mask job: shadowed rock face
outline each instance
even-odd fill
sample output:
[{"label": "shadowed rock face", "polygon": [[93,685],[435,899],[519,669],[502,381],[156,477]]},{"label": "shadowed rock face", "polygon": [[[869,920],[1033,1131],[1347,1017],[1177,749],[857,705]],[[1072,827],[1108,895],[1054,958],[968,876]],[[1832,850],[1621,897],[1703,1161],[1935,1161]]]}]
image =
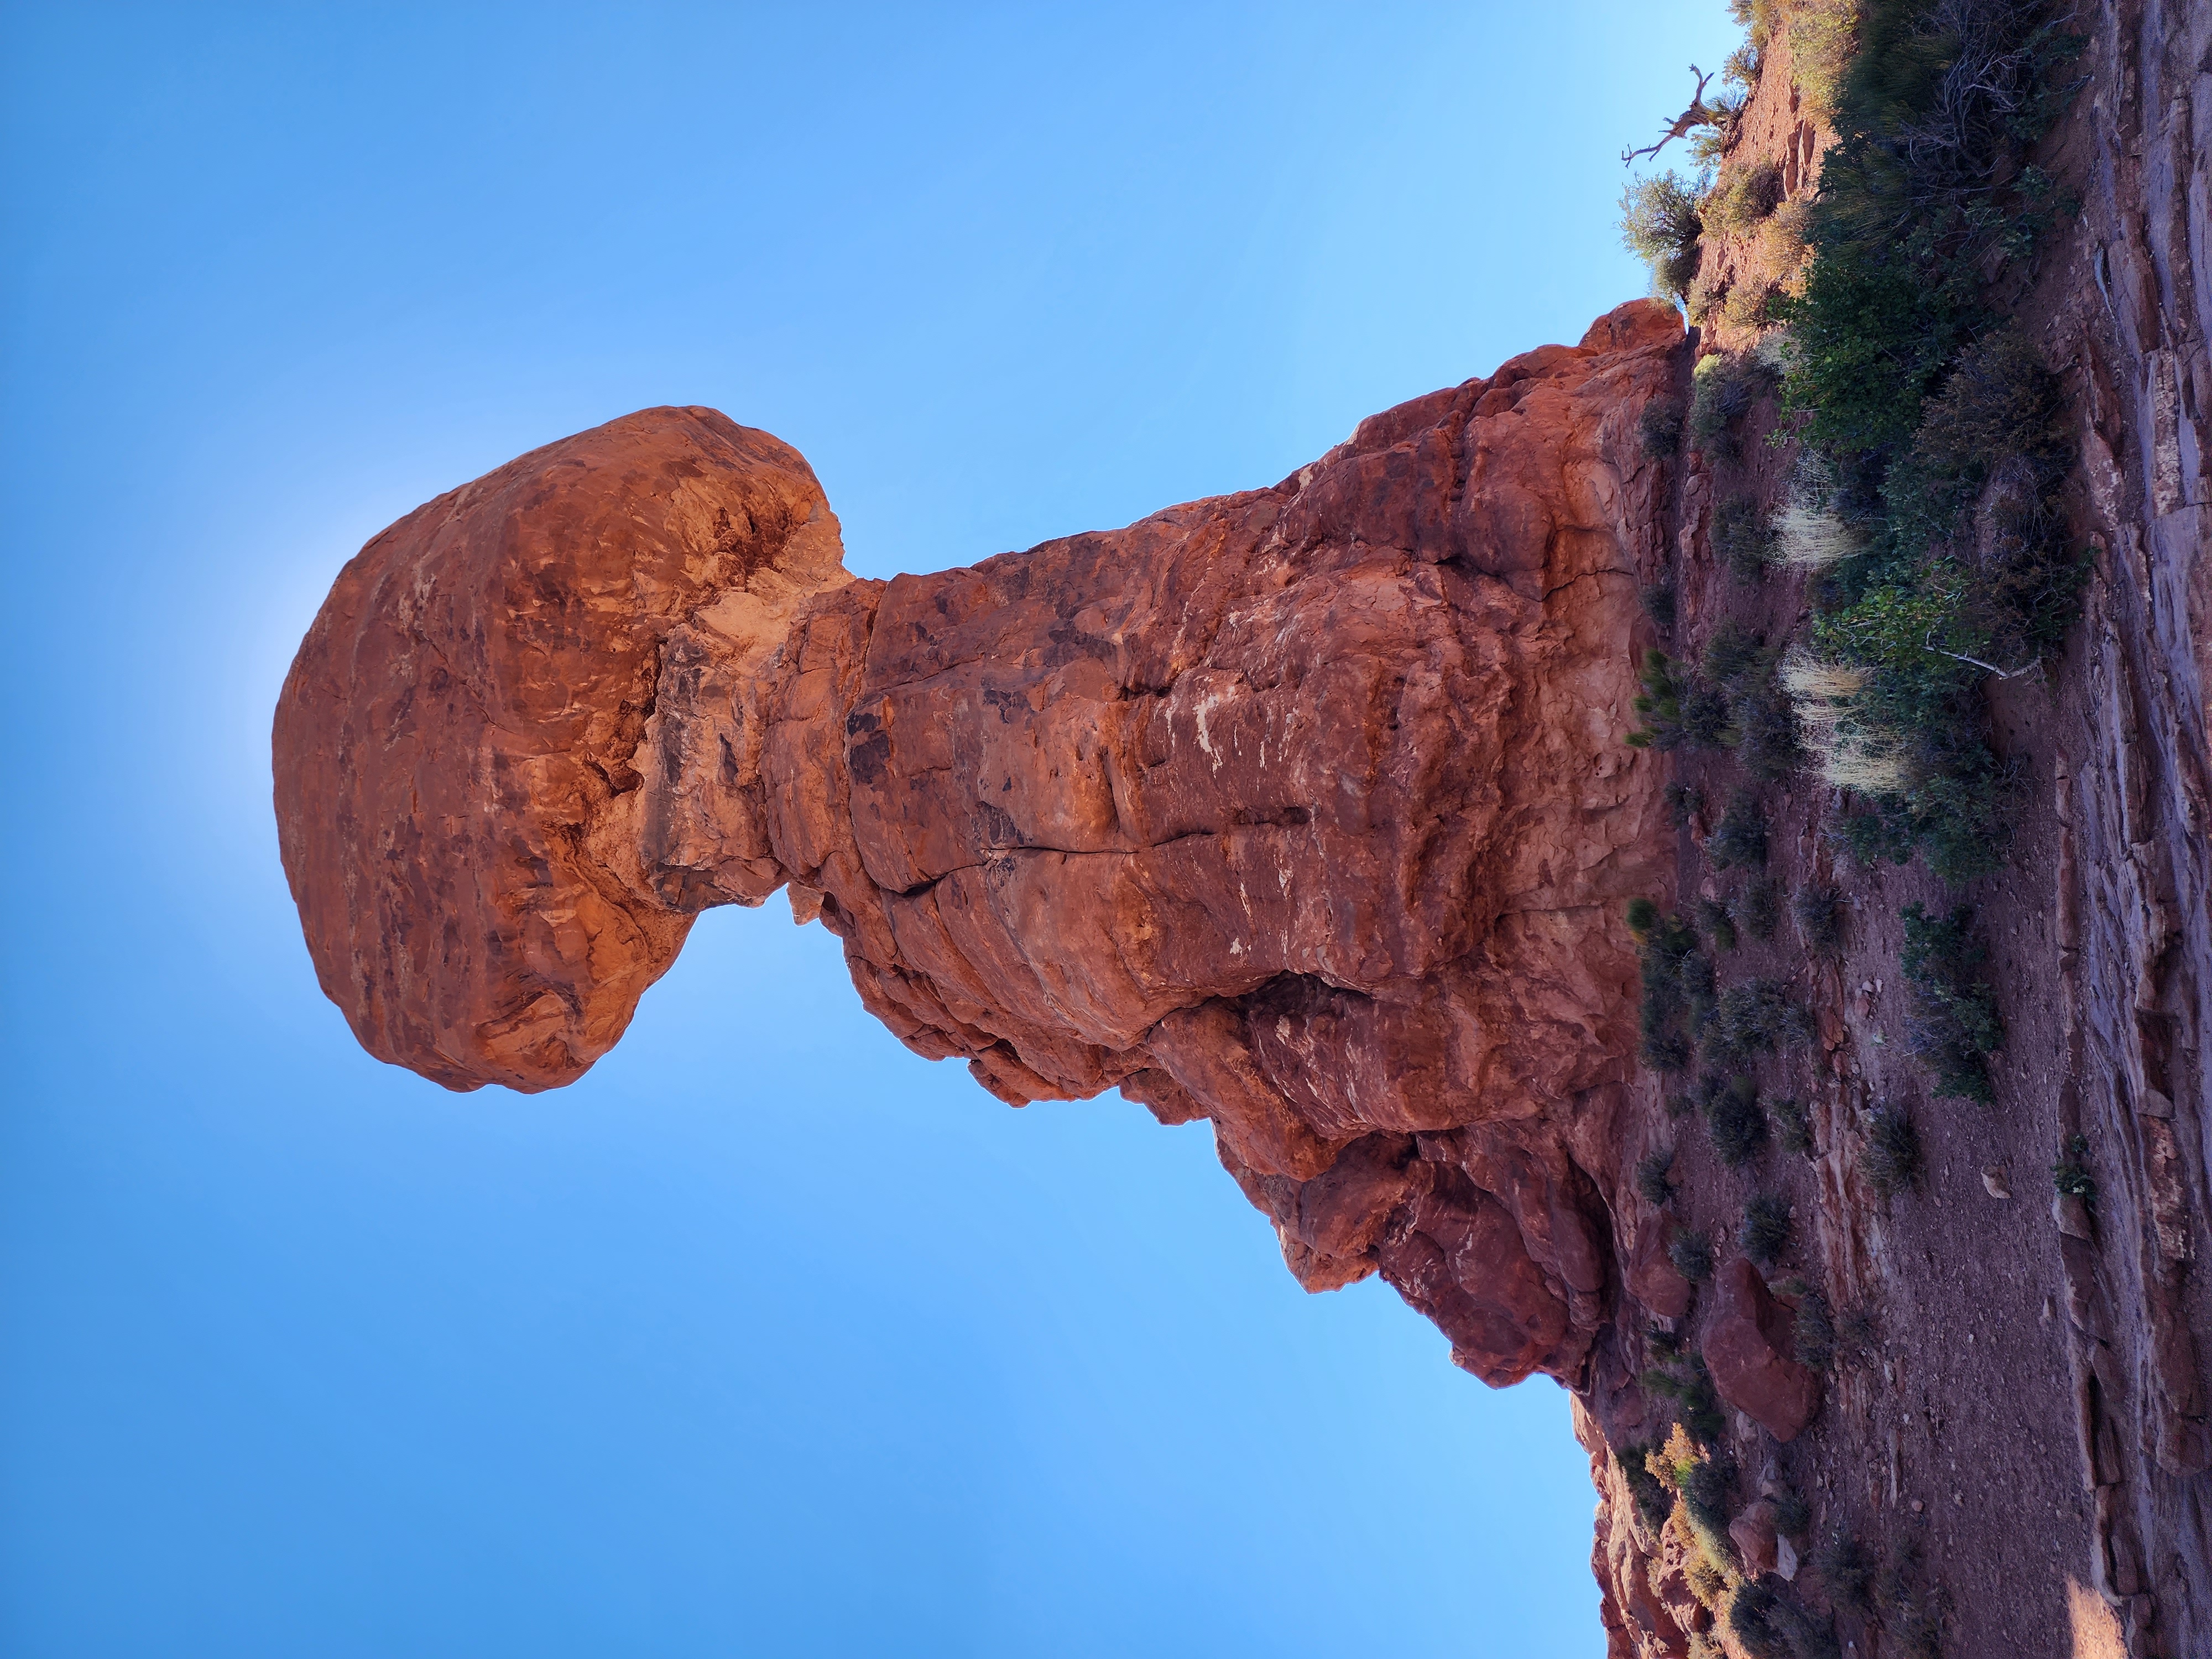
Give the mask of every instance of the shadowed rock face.
[{"label": "shadowed rock face", "polygon": [[921,1054],[964,1057],[982,1085],[1012,1103],[1121,1090],[1169,1121],[1211,1118],[1224,1164],[1276,1224],[1292,1271],[1316,1289],[1380,1272],[1451,1338],[1459,1363],[1497,1384],[1541,1370],[1577,1383],[1620,1280],[1607,1210],[1617,1175],[1611,1125],[1630,1075],[1635,965],[1621,903],[1672,886],[1655,768],[1620,742],[1633,722],[1638,580],[1661,567],[1663,476],[1638,449],[1637,417],[1686,368],[1673,309],[1640,301],[1601,319],[1578,348],[1548,347],[1364,422],[1350,441],[1283,483],[932,575],[850,580],[819,486],[791,449],[705,410],[650,410],[538,451],[410,514],[349,564],[301,647],[276,718],[276,801],[285,863],[322,983],[369,1050],[453,1088],[559,1086],[606,1052],[701,909],[790,889],[795,912],[837,933],[865,1005]]}]

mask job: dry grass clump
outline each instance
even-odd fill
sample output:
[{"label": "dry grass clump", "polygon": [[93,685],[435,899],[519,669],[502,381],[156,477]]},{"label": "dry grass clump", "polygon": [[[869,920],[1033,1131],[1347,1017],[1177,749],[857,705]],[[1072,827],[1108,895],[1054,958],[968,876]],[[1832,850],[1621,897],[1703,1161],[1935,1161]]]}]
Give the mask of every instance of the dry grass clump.
[{"label": "dry grass clump", "polygon": [[1770,556],[1774,562],[1802,569],[1822,569],[1855,554],[1861,548],[1857,538],[1842,520],[1831,512],[1793,500],[1773,520],[1775,540]]},{"label": "dry grass clump", "polygon": [[1816,116],[1833,118],[1844,73],[1854,53],[1858,9],[1856,0],[1783,0],[1780,9],[1785,22],[1796,82]]},{"label": "dry grass clump", "polygon": [[1781,167],[1769,161],[1751,166],[1730,165],[1723,167],[1714,186],[1701,205],[1701,216],[1707,226],[1723,234],[1742,235],[1754,229],[1779,207],[1784,198]]},{"label": "dry grass clump", "polygon": [[1796,200],[1782,204],[1759,223],[1742,257],[1745,281],[1768,290],[1778,289],[1796,297],[1802,295],[1813,254],[1806,234],[1809,220],[1809,204],[1802,195]]},{"label": "dry grass clump", "polygon": [[1904,757],[1895,745],[1853,719],[1855,699],[1872,683],[1872,671],[1860,665],[1823,660],[1800,648],[1793,648],[1783,659],[1778,674],[1796,714],[1802,745],[1812,752],[1824,782],[1870,795],[1894,794],[1905,787]]}]

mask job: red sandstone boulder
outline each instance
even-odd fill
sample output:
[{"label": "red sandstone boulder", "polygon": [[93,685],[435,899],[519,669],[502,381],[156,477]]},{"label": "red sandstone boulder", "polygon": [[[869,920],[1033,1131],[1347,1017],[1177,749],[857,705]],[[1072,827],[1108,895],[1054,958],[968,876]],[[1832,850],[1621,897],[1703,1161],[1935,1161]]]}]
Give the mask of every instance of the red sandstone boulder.
[{"label": "red sandstone boulder", "polygon": [[1717,1391],[1725,1404],[1751,1418],[1779,1440],[1787,1443],[1803,1429],[1819,1407],[1821,1389],[1816,1374],[1787,1355],[1793,1345],[1795,1314],[1772,1297],[1750,1261],[1738,1256],[1727,1263],[1716,1276],[1716,1302],[1700,1346]]},{"label": "red sandstone boulder", "polygon": [[1777,1571],[1779,1540],[1775,1506],[1771,1500],[1761,1496],[1731,1520],[1727,1529],[1747,1577]]}]

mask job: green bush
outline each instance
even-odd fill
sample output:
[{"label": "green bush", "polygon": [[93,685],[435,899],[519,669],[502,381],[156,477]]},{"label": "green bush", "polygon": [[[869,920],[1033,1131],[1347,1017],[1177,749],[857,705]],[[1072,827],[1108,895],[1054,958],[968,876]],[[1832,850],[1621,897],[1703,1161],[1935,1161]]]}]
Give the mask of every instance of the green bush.
[{"label": "green bush", "polygon": [[1624,244],[1653,270],[1656,289],[1679,296],[1686,294],[1698,264],[1698,243],[1704,227],[1697,207],[1705,181],[1669,173],[1648,177],[1626,185],[1620,199],[1620,229]]},{"label": "green bush", "polygon": [[1652,747],[1663,750],[1721,747],[1729,729],[1727,696],[1656,649],[1647,650],[1640,678],[1644,690],[1632,700],[1632,706],[1646,725],[1627,735],[1626,741],[1633,747]]},{"label": "green bush", "polygon": [[1673,1498],[1665,1486],[1650,1469],[1647,1459],[1659,1449],[1645,1443],[1626,1443],[1616,1449],[1615,1461],[1627,1487],[1636,1512],[1647,1529],[1655,1532],[1663,1526],[1672,1512]]},{"label": "green bush", "polygon": [[[1832,1368],[1837,1340],[1836,1333],[1825,1297],[1816,1290],[1806,1286],[1798,1297],[1793,1330],[1793,1354],[1798,1362],[1819,1371]],[[1802,1527],[1783,1527],[1783,1530],[1795,1534],[1802,1531]]]},{"label": "green bush", "polygon": [[1710,354],[1698,363],[1687,425],[1692,442],[1701,449],[1729,460],[1741,453],[1737,426],[1759,398],[1772,387],[1772,374],[1763,362],[1749,353],[1723,353]]},{"label": "green bush", "polygon": [[1712,998],[1711,965],[1698,949],[1696,934],[1679,916],[1661,916],[1650,900],[1632,900],[1627,915],[1631,930],[1639,941],[1639,970],[1642,993],[1639,1016],[1640,1053],[1646,1066],[1662,1073],[1680,1071],[1688,1066],[1695,1032],[1706,1017]]},{"label": "green bush", "polygon": [[1701,666],[1705,678],[1724,688],[1732,688],[1763,668],[1766,656],[1764,636],[1729,620],[1717,629],[1709,638]]},{"label": "green bush", "polygon": [[1733,795],[1721,823],[1707,842],[1706,852],[1717,869],[1724,870],[1737,867],[1764,868],[1767,856],[1767,833],[1765,821],[1754,793],[1740,788]]},{"label": "green bush", "polygon": [[1639,587],[1638,596],[1641,607],[1657,629],[1665,633],[1671,633],[1677,623],[1678,596],[1676,586],[1672,578],[1663,578],[1657,582]]},{"label": "green bush", "polygon": [[1663,799],[1668,808],[1670,824],[1678,830],[1686,827],[1702,805],[1701,793],[1693,786],[1680,782],[1668,782],[1663,792]]},{"label": "green bush", "polygon": [[1668,1370],[1646,1371],[1642,1378],[1647,1391],[1674,1400],[1679,1408],[1680,1424],[1693,1439],[1706,1448],[1721,1444],[1728,1424],[1703,1358],[1692,1355]]},{"label": "green bush", "polygon": [[1771,518],[1750,495],[1738,494],[1725,498],[1716,507],[1710,532],[1710,545],[1734,577],[1744,582],[1758,581],[1765,574],[1774,550],[1775,537]]},{"label": "green bush", "polygon": [[1758,1156],[1765,1143],[1769,1124],[1759,1101],[1756,1085],[1749,1077],[1738,1075],[1723,1085],[1711,1076],[1699,1081],[1700,1103],[1717,1155],[1728,1168],[1741,1168]]},{"label": "green bush", "polygon": [[1682,698],[1681,707],[1688,708],[1690,696],[1697,696],[1697,733],[1704,744],[1731,748],[1748,775],[1761,781],[1779,781],[1804,761],[1798,720],[1793,702],[1777,678],[1778,653],[1766,647],[1762,636],[1731,622],[1724,623],[1710,637],[1699,672],[1681,682],[1695,690]]},{"label": "green bush", "polygon": [[1783,1535],[1795,1539],[1803,1537],[1810,1528],[1812,1519],[1810,1505],[1796,1487],[1785,1485],[1773,1497],[1777,1528]]},{"label": "green bush", "polygon": [[1815,1556],[1814,1565],[1833,1603],[1838,1607],[1865,1616],[1874,1609],[1873,1584],[1878,1565],[1873,1553],[1854,1536],[1840,1532]]},{"label": "green bush", "polygon": [[1778,782],[1797,769],[1805,760],[1797,713],[1792,699],[1775,678],[1771,663],[1763,675],[1741,683],[1730,701],[1730,720],[1735,736],[1737,758],[1747,775],[1762,782]]},{"label": "green bush", "polygon": [[1905,1106],[1893,1103],[1877,1108],[1869,1121],[1865,1169],[1877,1195],[1886,1200],[1917,1187],[1923,1171],[1923,1156],[1917,1131]]},{"label": "green bush", "polygon": [[1702,1234],[1690,1230],[1677,1233],[1668,1246],[1669,1259],[1685,1279],[1694,1284],[1702,1282],[1710,1277],[1714,1265],[1711,1243]]},{"label": "green bush", "polygon": [[1738,1474],[1732,1459],[1721,1453],[1688,1463],[1680,1473],[1680,1489],[1692,1521],[1710,1533],[1724,1538],[1733,1507],[1732,1498]]},{"label": "green bush", "polygon": [[1673,1199],[1676,1189],[1668,1176],[1675,1157],[1672,1147],[1650,1151],[1638,1161],[1635,1179],[1636,1189],[1645,1200],[1656,1207],[1664,1208]]},{"label": "green bush", "polygon": [[1812,882],[1800,887],[1793,901],[1792,908],[1800,938],[1808,951],[1817,956],[1835,955],[1840,945],[1843,931],[1843,913],[1838,890],[1826,883]]},{"label": "green bush", "polygon": [[1638,445],[1647,459],[1668,459],[1679,453],[1686,420],[1686,410],[1680,399],[1670,397],[1658,397],[1647,402],[1638,417]]},{"label": "green bush", "polygon": [[1790,1599],[1778,1575],[1765,1573],[1740,1586],[1729,1603],[1728,1626],[1748,1659],[1832,1659],[1838,1650],[1831,1622],[1815,1620]]},{"label": "green bush", "polygon": [[2094,1202],[2096,1189],[2094,1181],[2086,1162],[2089,1148],[2087,1136],[2076,1133],[2070,1138],[2064,1153],[2051,1167],[2055,1191],[2061,1195],[2077,1196]]},{"label": "green bush", "polygon": [[1810,1024],[1802,1008],[1789,998],[1780,982],[1757,977],[1728,988],[1718,996],[1716,1016],[1704,1034],[1707,1047],[1717,1057],[1735,1058],[1773,1053],[1779,1046],[1799,1046],[1811,1038]]},{"label": "green bush", "polygon": [[1905,936],[1900,964],[1914,1004],[1907,1027],[1911,1050],[1932,1072],[1941,1094],[1986,1104],[1995,1098],[1986,1058],[2002,1044],[2002,1029],[1993,988],[1978,972],[1985,953],[1970,933],[1971,913],[1961,906],[1947,917],[1930,917],[1917,901],[1900,911]]},{"label": "green bush", "polygon": [[1788,1200],[1774,1194],[1762,1194],[1752,1199],[1738,1231],[1738,1245],[1745,1255],[1762,1267],[1771,1267],[1781,1259],[1790,1245],[1791,1232],[1791,1206]]}]

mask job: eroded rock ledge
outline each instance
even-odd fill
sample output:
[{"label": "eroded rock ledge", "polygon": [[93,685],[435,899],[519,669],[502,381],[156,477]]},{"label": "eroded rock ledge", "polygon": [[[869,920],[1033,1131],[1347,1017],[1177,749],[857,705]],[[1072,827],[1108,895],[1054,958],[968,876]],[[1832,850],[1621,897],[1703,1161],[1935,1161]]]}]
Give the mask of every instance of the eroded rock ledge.
[{"label": "eroded rock ledge", "polygon": [[920,1054],[966,1058],[981,1084],[1012,1103],[1122,1090],[1167,1121],[1212,1119],[1224,1164],[1277,1227],[1292,1271],[1316,1289],[1380,1273],[1450,1337],[1458,1362],[1494,1384],[1542,1370],[1583,1389],[1621,1279],[1614,1120],[1632,1081],[1635,960],[1622,902],[1672,884],[1656,768],[1626,746],[1641,624],[1637,590],[1664,564],[1667,475],[1638,445],[1643,405],[1684,383],[1688,353],[1673,308],[1640,301],[1602,318],[1577,347],[1549,347],[1364,422],[1351,441],[1275,487],[1176,507],[1129,526],[890,583],[850,580],[819,484],[790,448],[704,409],[648,410],[538,451],[410,514],[349,563],[302,646],[276,712],[274,769],[284,860],[322,984],[368,1050],[453,1088],[560,1086],[610,1048],[701,908],[789,892],[838,935],[865,1005]]}]

